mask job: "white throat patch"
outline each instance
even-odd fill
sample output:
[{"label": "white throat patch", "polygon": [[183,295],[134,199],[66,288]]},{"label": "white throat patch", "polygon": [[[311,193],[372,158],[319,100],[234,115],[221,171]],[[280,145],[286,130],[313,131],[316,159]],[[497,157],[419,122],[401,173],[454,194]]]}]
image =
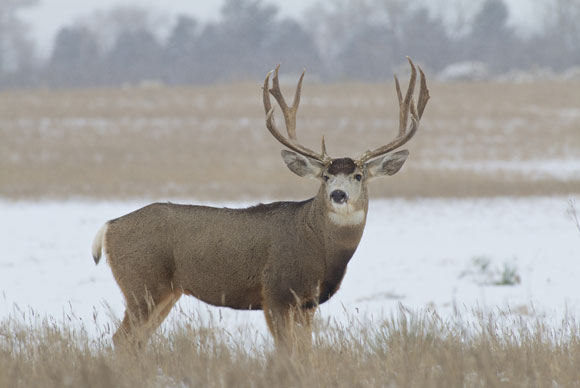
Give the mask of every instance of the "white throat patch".
[{"label": "white throat patch", "polygon": [[363,210],[356,210],[348,209],[348,204],[346,206],[339,208],[334,209],[329,212],[329,218],[331,222],[335,224],[340,226],[359,225],[363,223],[365,219],[365,214]]}]

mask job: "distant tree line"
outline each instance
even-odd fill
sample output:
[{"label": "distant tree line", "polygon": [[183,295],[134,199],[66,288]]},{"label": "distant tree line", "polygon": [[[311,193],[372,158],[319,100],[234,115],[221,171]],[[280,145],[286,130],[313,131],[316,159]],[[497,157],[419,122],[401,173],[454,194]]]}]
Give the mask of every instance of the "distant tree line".
[{"label": "distant tree line", "polygon": [[203,24],[188,14],[169,21],[147,9],[125,6],[98,13],[61,29],[56,36],[48,59],[41,61],[35,59],[33,44],[27,37],[26,26],[18,17],[17,11],[22,7],[33,6],[36,0],[4,0],[0,5],[0,87],[71,87],[116,85],[152,81],[174,84],[208,83],[259,79],[277,63],[283,63],[285,70],[298,71],[304,67],[325,80],[348,79],[376,80],[390,78],[408,55],[432,72],[438,72],[451,63],[466,61],[479,61],[486,64],[492,73],[500,73],[516,68],[547,67],[557,72],[580,64],[580,0],[552,0],[544,13],[544,23],[537,33],[521,37],[509,23],[509,11],[503,0],[480,0],[476,11],[451,25],[440,15],[434,15],[414,0],[335,0],[318,2],[302,20],[280,17],[277,7],[262,0],[225,0],[219,21]]}]

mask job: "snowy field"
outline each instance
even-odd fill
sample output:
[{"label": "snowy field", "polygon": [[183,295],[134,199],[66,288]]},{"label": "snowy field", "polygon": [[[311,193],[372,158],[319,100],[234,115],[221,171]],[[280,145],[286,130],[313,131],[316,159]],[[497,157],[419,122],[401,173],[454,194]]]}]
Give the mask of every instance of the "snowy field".
[{"label": "snowy field", "polygon": [[[517,198],[390,200],[371,200],[368,221],[362,241],[350,264],[340,291],[320,309],[320,318],[340,321],[349,317],[381,317],[396,313],[399,303],[412,310],[432,308],[444,316],[478,309],[483,311],[508,310],[526,315],[539,315],[557,321],[567,314],[580,317],[580,234],[570,214],[572,198],[564,197]],[[10,316],[30,321],[32,315],[85,324],[89,333],[96,333],[95,318],[99,326],[111,322],[111,314],[122,318],[123,308],[122,296],[105,261],[95,267],[90,253],[93,236],[104,222],[145,205],[148,201],[112,202],[65,201],[17,202],[2,200],[0,204],[0,231],[3,253],[0,259],[0,317],[4,319]],[[261,312],[249,312],[210,307],[184,296],[180,302],[181,311],[198,315],[201,323],[210,315],[233,333],[238,326],[250,325],[257,335],[265,334],[267,329]],[[246,204],[217,204],[234,207]],[[180,319],[176,311],[171,318]]]}]

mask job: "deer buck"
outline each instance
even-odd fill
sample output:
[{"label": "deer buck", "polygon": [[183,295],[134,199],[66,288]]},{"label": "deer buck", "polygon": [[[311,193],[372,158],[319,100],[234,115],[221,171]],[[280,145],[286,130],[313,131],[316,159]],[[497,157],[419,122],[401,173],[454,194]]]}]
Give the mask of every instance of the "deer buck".
[{"label": "deer buck", "polygon": [[[395,84],[399,102],[399,135],[390,143],[365,152],[357,158],[332,158],[327,154],[323,137],[321,154],[298,143],[296,135],[296,119],[304,73],[300,76],[292,106],[288,106],[280,90],[277,66],[270,89],[270,71],[264,80],[263,100],[266,116],[266,126],[271,134],[288,149],[281,152],[283,160],[291,171],[299,176],[319,180],[320,187],[316,196],[301,202],[278,202],[241,209],[234,209],[166,203],[155,203],[108,222],[97,232],[92,249],[94,260],[98,264],[103,247],[113,274],[125,298],[126,308],[123,321],[113,337],[115,347],[132,347],[144,345],[183,294],[190,295],[212,305],[244,310],[263,310],[270,331],[278,348],[294,348],[300,331],[307,347],[311,342],[311,319],[318,305],[328,300],[339,288],[348,264],[360,241],[366,221],[368,206],[367,184],[376,177],[396,174],[408,156],[408,150],[389,153],[408,142],[415,134],[429,98],[424,72],[420,69],[420,90],[416,107],[413,97],[417,75],[415,64],[408,58],[411,68],[409,86],[403,98],[396,75]],[[274,96],[283,113],[288,136],[283,136],[276,127],[269,94]]]}]

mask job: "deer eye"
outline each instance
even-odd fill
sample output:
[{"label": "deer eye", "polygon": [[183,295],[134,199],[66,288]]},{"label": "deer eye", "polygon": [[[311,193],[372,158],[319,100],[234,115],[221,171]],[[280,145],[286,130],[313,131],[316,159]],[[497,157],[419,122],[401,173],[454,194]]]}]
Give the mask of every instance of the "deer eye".
[{"label": "deer eye", "polygon": [[321,177],[325,180],[323,181],[328,181],[329,180],[329,176],[328,175],[324,175]]},{"label": "deer eye", "polygon": [[357,174],[353,177],[358,181],[361,181],[362,177],[362,176],[361,174]]}]

